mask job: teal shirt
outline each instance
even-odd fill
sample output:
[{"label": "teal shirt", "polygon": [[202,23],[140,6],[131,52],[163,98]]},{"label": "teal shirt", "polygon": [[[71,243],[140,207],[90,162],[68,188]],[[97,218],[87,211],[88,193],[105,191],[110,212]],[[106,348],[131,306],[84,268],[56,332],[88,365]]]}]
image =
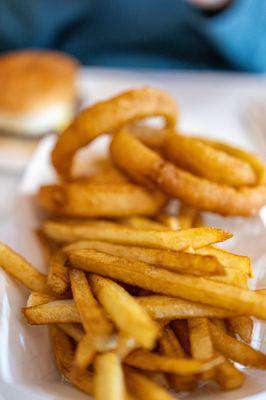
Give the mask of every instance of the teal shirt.
[{"label": "teal shirt", "polygon": [[83,64],[105,66],[152,68],[221,69],[260,72],[266,71],[266,0],[234,0],[230,6],[213,16],[208,16],[199,9],[182,0],[0,0],[0,52],[26,47],[43,48],[53,48],[68,52],[79,58]]}]

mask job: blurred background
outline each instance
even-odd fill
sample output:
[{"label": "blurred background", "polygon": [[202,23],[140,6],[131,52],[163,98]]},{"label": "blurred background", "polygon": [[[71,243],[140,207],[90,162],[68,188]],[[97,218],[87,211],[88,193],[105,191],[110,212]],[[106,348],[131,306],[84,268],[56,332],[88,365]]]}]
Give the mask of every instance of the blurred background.
[{"label": "blurred background", "polygon": [[132,67],[200,69],[222,69],[238,71],[265,72],[266,66],[266,1],[256,0],[102,0],[23,0],[0,0],[0,52],[33,47],[55,49],[66,52],[76,57],[85,65]]},{"label": "blurred background", "polygon": [[[49,134],[60,132],[78,110],[96,100],[106,97],[131,86],[142,86],[146,84],[154,84],[170,91],[176,98],[184,115],[180,125],[199,134],[214,132],[219,137],[227,138],[233,136],[229,130],[233,128],[237,139],[243,134],[243,125],[248,123],[257,139],[260,149],[264,148],[265,110],[264,102],[266,62],[266,1],[260,0],[43,0],[0,0],[0,187],[3,194],[0,200],[0,226],[4,226],[12,213],[18,184],[30,158],[40,139]],[[245,120],[236,120],[240,110],[245,114]],[[242,141],[244,146],[253,146],[248,138]]]}]

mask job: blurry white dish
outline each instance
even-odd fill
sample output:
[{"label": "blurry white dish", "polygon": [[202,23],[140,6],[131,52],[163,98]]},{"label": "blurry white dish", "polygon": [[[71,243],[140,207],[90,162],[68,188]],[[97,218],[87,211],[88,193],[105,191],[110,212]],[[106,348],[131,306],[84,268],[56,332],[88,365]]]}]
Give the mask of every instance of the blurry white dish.
[{"label": "blurry white dish", "polygon": [[[27,326],[19,309],[24,306],[28,295],[27,291],[0,270],[0,399],[16,400],[26,398],[30,400],[48,399],[59,400],[76,398],[76,400],[89,399],[85,395],[63,382],[55,367],[51,353],[47,329],[45,327]],[[217,77],[216,93],[211,77],[209,87],[205,76],[197,81],[193,75],[187,75],[187,81],[164,77],[156,82],[156,86],[171,89],[177,99],[181,98],[181,110],[184,115],[182,126],[188,131],[206,134],[224,139],[248,147],[252,146],[252,138],[246,136],[237,119],[230,108],[229,86],[225,85],[226,79],[220,84],[221,77]],[[34,155],[21,184],[15,213],[3,239],[20,252],[45,273],[45,268],[39,243],[34,234],[34,230],[39,224],[41,216],[34,202],[34,195],[41,184],[53,180],[55,176],[49,162],[49,153],[54,141],[54,137],[48,137],[42,141]],[[248,220],[240,218],[225,218],[210,215],[206,216],[208,224],[225,228],[236,235],[229,241],[227,247],[238,253],[249,255],[252,259],[256,276],[254,287],[266,287],[266,247],[265,210],[259,217]],[[265,371],[248,371],[248,377],[242,389],[230,392],[218,392],[204,385],[197,393],[180,395],[181,398],[202,400],[215,398],[217,400],[266,399],[266,388]],[[90,87],[93,92],[92,100],[104,97],[105,90],[107,96],[131,86],[141,86],[144,82],[153,84],[154,76],[130,74],[126,80],[124,75],[116,76],[109,75],[109,87],[101,76],[101,70]],[[265,324],[257,324],[254,333],[253,345],[266,352]],[[90,151],[91,156],[105,151],[106,140],[102,138],[93,145]],[[226,113],[231,121],[231,130],[227,126],[228,120],[222,121]],[[197,103],[200,95],[205,102]],[[240,85],[238,96],[244,93]],[[214,111],[217,130],[214,129]],[[232,131],[237,132],[235,137],[230,136]],[[222,94],[224,103],[222,107]]]}]

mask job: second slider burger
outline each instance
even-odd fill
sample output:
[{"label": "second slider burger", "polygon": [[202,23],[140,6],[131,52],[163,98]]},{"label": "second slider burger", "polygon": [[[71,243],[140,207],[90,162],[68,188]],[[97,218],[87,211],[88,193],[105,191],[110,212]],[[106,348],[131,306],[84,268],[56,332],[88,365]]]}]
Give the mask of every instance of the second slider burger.
[{"label": "second slider burger", "polygon": [[0,133],[5,133],[22,134],[32,136],[38,136],[48,132],[60,130],[63,127],[70,121],[75,111],[76,107],[75,79],[79,66],[78,62],[73,58],[62,53],[51,51],[31,50],[8,53],[0,56]]}]

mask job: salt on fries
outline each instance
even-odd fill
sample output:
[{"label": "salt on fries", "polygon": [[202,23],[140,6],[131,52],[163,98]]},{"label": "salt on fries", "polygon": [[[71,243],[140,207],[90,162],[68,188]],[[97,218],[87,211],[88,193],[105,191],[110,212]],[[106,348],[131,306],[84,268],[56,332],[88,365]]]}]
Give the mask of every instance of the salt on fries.
[{"label": "salt on fries", "polygon": [[[0,267],[31,291],[26,306],[21,310],[29,324],[49,326],[54,355],[59,370],[71,384],[97,400],[170,400],[175,398],[173,391],[193,391],[203,381],[217,384],[221,390],[238,389],[243,383],[246,375],[233,364],[236,362],[248,367],[266,369],[266,355],[250,346],[253,328],[253,316],[266,321],[266,290],[253,291],[248,289],[248,279],[254,275],[249,258],[226,251],[215,245],[230,238],[231,234],[221,229],[204,227],[200,210],[212,211],[227,215],[250,215],[256,213],[266,202],[265,165],[254,156],[234,147],[200,138],[194,138],[174,133],[177,116],[176,105],[170,96],[156,89],[140,89],[127,92],[84,110],[58,139],[52,154],[52,161],[58,173],[68,181],[42,187],[38,195],[39,204],[52,216],[41,225],[41,236],[49,256],[47,277],[7,246],[0,244]],[[72,173],[75,153],[103,133],[113,134],[110,152],[113,163],[108,157],[99,164],[96,172],[83,179],[74,179]],[[141,118],[161,115],[166,122],[162,129],[136,124]],[[182,199],[179,210],[169,213],[169,197]]]}]

